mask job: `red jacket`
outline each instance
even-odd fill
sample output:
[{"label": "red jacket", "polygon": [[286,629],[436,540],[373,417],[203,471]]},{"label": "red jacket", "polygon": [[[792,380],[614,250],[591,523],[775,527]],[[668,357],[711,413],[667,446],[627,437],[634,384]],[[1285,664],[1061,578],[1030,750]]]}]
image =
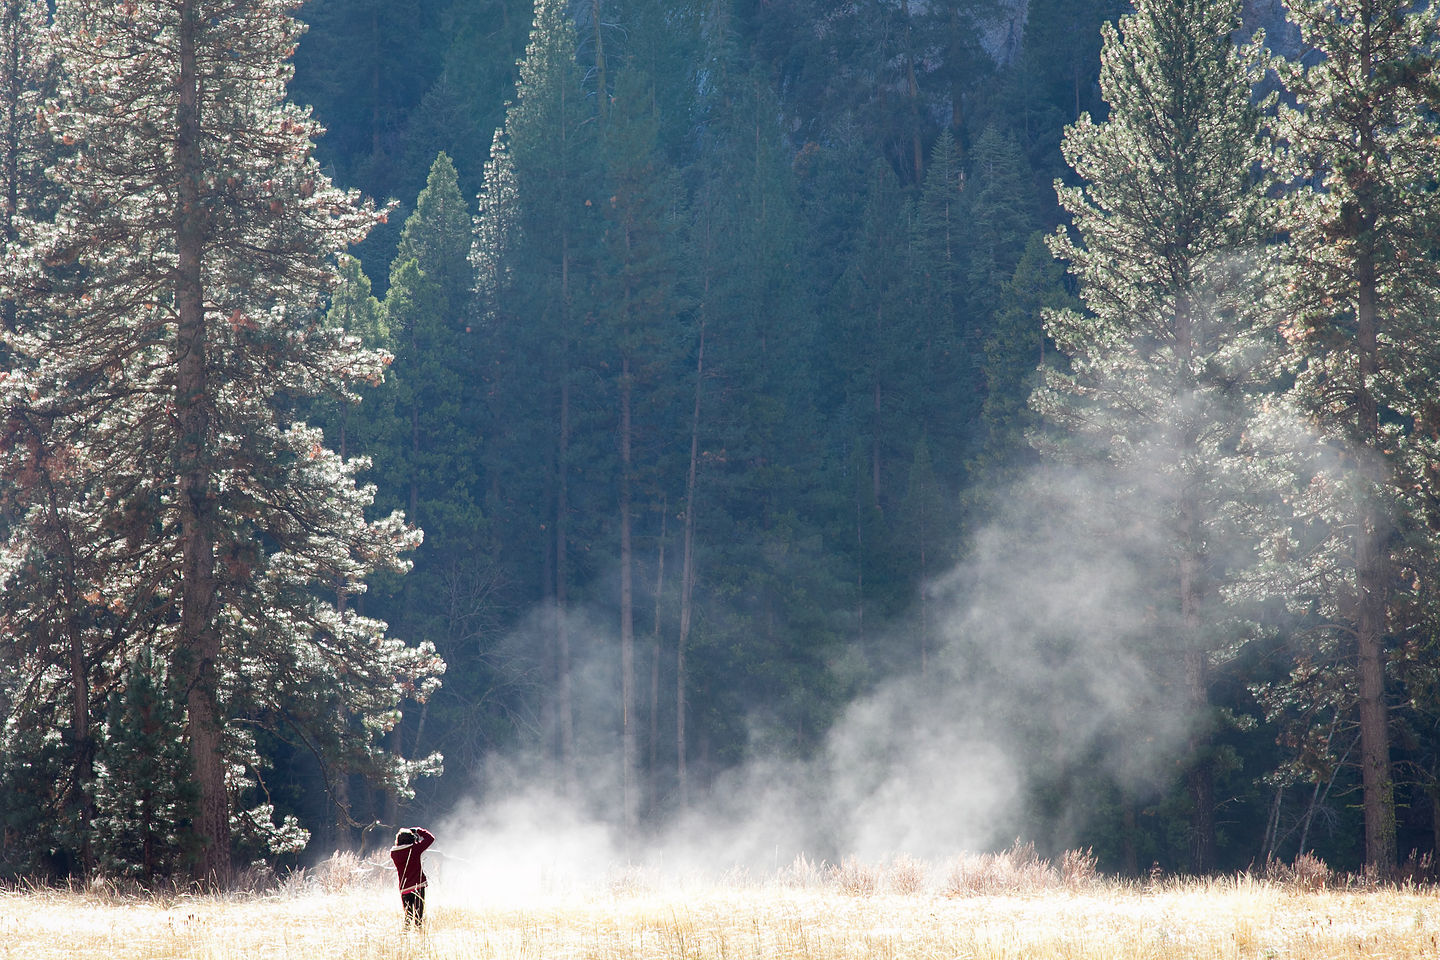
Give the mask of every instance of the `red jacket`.
[{"label": "red jacket", "polygon": [[407,893],[425,887],[428,882],[421,865],[421,855],[435,840],[435,836],[423,828],[417,827],[413,829],[419,839],[414,843],[392,847],[390,854],[397,870],[400,892]]}]

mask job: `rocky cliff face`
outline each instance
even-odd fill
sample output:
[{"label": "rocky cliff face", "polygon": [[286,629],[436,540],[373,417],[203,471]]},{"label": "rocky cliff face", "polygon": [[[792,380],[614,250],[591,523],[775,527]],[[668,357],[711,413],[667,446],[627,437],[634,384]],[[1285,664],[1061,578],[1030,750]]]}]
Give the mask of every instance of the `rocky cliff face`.
[{"label": "rocky cliff face", "polygon": [[[1283,0],[1244,0],[1242,5],[1243,35],[1249,36],[1257,29],[1264,29],[1269,48],[1288,57],[1295,55],[1300,49],[1299,30],[1287,21]],[[1001,0],[1000,13],[986,32],[985,47],[999,63],[1007,63],[1018,53],[1029,9],[1029,0]]]},{"label": "rocky cliff face", "polygon": [[1019,52],[1029,7],[1029,0],[1001,0],[999,15],[986,31],[984,46],[999,64],[1009,63]]}]

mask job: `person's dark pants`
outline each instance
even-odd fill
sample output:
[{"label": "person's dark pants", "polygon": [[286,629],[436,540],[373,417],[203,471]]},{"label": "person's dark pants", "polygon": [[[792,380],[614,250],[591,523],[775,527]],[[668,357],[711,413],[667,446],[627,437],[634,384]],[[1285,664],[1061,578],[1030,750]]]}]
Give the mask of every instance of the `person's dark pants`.
[{"label": "person's dark pants", "polygon": [[424,888],[401,894],[402,904],[405,916],[405,923],[408,927],[412,923],[417,927],[421,926],[424,916],[425,903]]}]

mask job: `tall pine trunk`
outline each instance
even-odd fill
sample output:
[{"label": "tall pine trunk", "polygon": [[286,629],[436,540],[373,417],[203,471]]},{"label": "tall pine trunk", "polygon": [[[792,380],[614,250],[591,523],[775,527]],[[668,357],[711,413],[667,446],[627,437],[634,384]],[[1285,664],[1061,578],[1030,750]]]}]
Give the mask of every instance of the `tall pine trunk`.
[{"label": "tall pine trunk", "polygon": [[652,636],[650,672],[647,789],[647,808],[652,816],[658,809],[658,787],[657,783],[659,728],[660,674],[663,603],[668,524],[668,498],[662,498],[661,517],[662,523],[658,545],[658,556],[656,580],[654,595],[655,603]]},{"label": "tall pine trunk", "polygon": [[688,779],[686,734],[687,686],[686,655],[693,615],[693,595],[696,578],[694,557],[695,503],[704,371],[704,355],[706,327],[702,300],[696,364],[696,382],[692,415],[690,449],[686,485],[682,558],[680,618],[676,652],[676,732],[677,790],[682,809],[688,806]]},{"label": "tall pine trunk", "polygon": [[570,432],[569,312],[570,308],[568,235],[562,235],[561,279],[562,321],[560,352],[560,402],[556,469],[557,478],[555,530],[555,632],[557,663],[557,693],[561,756],[561,780],[567,797],[574,798],[578,795],[572,683],[572,663],[569,628],[568,597],[569,562],[568,551],[569,508],[568,467]]},{"label": "tall pine trunk", "polygon": [[1182,419],[1179,425],[1177,458],[1182,486],[1178,508],[1178,582],[1180,619],[1183,642],[1182,661],[1189,726],[1187,749],[1187,783],[1192,807],[1189,839],[1190,869],[1200,875],[1214,866],[1214,777],[1208,754],[1210,734],[1209,656],[1202,634],[1201,610],[1205,597],[1205,556],[1198,479],[1191,475],[1198,452],[1196,429],[1188,412],[1197,385],[1190,371],[1197,352],[1194,310],[1186,295],[1178,299],[1174,317],[1176,349],[1176,391],[1181,401],[1175,405]]},{"label": "tall pine trunk", "polygon": [[631,406],[633,385],[629,357],[622,358],[620,393],[620,439],[621,467],[620,490],[620,617],[622,780],[623,821],[628,835],[637,824],[636,768],[638,755],[635,726],[633,571],[631,482],[632,465]]},{"label": "tall pine trunk", "polygon": [[187,729],[199,798],[196,832],[204,844],[198,869],[204,882],[224,884],[230,875],[229,815],[221,741],[222,724],[218,704],[218,668],[220,637],[215,615],[217,592],[214,537],[215,506],[209,465],[211,406],[202,269],[206,225],[199,184],[204,172],[200,148],[200,105],[196,42],[197,20],[196,0],[182,3],[178,40],[177,139],[175,147],[179,178],[179,203],[175,213],[177,250],[176,289],[177,326],[175,408],[180,427],[176,460],[179,467],[182,535],[181,618],[176,667],[186,693]]},{"label": "tall pine trunk", "polygon": [[[1385,635],[1390,598],[1383,518],[1374,490],[1365,488],[1355,530],[1356,636],[1366,867],[1384,877],[1393,873],[1397,858],[1394,798],[1385,692]],[[1378,281],[1374,232],[1380,221],[1375,183],[1367,176],[1356,184],[1355,278],[1357,282],[1356,347],[1359,383],[1356,410],[1359,444],[1373,455],[1380,455],[1382,446],[1377,398],[1379,361]],[[1383,152],[1376,140],[1375,126],[1380,122],[1368,104],[1361,109],[1358,124],[1360,154],[1374,165]],[[1368,80],[1376,75],[1372,20],[1378,21],[1382,14],[1366,5],[1361,14],[1365,26],[1359,51],[1361,75]]]},{"label": "tall pine trunk", "polygon": [[[1372,492],[1367,489],[1355,532],[1355,554],[1357,601],[1356,644],[1358,667],[1362,775],[1367,867],[1385,877],[1393,872],[1397,860],[1394,796],[1388,730],[1388,713],[1385,697],[1385,634],[1389,589],[1384,542],[1384,521]],[[1376,306],[1376,273],[1373,253],[1363,247],[1357,262],[1358,296],[1357,343],[1360,384],[1357,411],[1361,443],[1374,452],[1380,445],[1377,399],[1374,392],[1378,360],[1378,324]]]}]

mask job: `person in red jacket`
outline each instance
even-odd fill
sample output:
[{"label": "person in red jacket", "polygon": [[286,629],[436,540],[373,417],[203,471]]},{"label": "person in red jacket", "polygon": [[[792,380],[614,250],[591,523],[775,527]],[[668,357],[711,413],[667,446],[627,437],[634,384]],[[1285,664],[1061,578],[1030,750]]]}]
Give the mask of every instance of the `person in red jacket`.
[{"label": "person in red jacket", "polygon": [[398,831],[390,854],[397,871],[401,898],[407,929],[412,922],[418,929],[424,921],[425,891],[428,881],[421,864],[421,855],[435,840],[434,835],[422,827],[407,827]]}]

